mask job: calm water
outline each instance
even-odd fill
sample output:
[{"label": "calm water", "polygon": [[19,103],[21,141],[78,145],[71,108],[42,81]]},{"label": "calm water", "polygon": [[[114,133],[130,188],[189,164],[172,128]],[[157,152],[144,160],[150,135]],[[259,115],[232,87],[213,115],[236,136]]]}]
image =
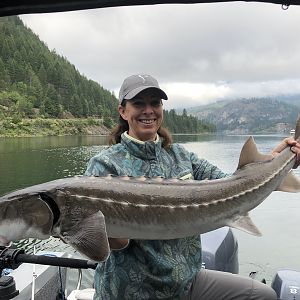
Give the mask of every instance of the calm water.
[{"label": "calm water", "polygon": [[[107,143],[106,137],[98,136],[66,137],[20,138],[0,138],[0,195],[16,189],[63,177],[67,177],[83,173],[89,158],[103,149]],[[299,229],[300,209],[300,194],[288,194],[275,191],[264,203],[251,212],[251,216],[254,222],[263,234],[263,237],[254,237],[245,233],[235,230],[239,245],[240,274],[248,275],[252,271],[259,271],[259,277],[265,277],[269,283],[278,269],[287,267],[293,269],[300,270],[300,233]],[[190,151],[197,153],[199,157],[204,157],[221,168],[224,172],[233,172],[237,166],[240,150],[247,137],[243,136],[223,136],[211,135],[207,136],[189,135],[174,136],[175,141],[183,144]],[[21,241],[18,245],[27,249],[27,253],[32,252],[32,245],[36,244],[37,250],[60,250],[73,252],[73,250],[58,240],[53,238],[45,241],[27,240]],[[284,137],[280,136],[255,136],[259,150],[264,153],[268,152]],[[86,272],[85,277],[86,282],[92,282],[92,272]],[[300,176],[299,168],[296,175]],[[75,280],[75,275],[71,277]]]}]

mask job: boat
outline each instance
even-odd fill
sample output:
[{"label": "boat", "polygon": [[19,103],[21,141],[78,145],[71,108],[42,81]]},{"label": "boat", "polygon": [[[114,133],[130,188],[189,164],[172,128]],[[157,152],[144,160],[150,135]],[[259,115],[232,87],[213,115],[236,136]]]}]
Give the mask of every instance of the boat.
[{"label": "boat", "polygon": [[[60,252],[38,252],[36,256],[38,258],[45,257],[45,261],[55,259],[61,262],[63,266],[52,265],[45,263],[32,263],[16,261],[18,257],[25,254],[19,252],[20,250],[12,249],[9,257],[2,258],[7,254],[7,248],[0,250],[0,299],[28,300],[34,298],[37,300],[50,300],[65,299],[64,295],[68,289],[66,285],[66,280],[69,270],[66,266],[68,261],[75,261],[68,253]],[[224,2],[231,2],[231,0],[175,0],[171,1],[165,0],[143,0],[139,1],[131,0],[108,1],[104,0],[93,0],[89,1],[83,0],[63,0],[59,1],[47,0],[43,1],[21,0],[11,0],[9,1],[0,1],[0,16],[18,15],[19,14],[53,12],[119,6],[156,4],[161,3],[201,3]],[[203,268],[239,274],[238,252],[238,243],[231,228],[225,227],[201,235],[203,256]],[[289,269],[281,269],[274,275],[271,286],[276,291],[278,299],[285,300],[300,300],[300,271]],[[79,275],[78,286],[67,295],[68,300],[84,300],[92,299],[94,291],[92,288],[86,289],[81,289],[81,280]],[[291,5],[300,5],[299,0],[244,0],[249,2],[254,1],[281,4],[284,9]],[[1,264],[10,264],[11,268],[3,268]],[[95,264],[91,263],[86,266],[94,269]],[[255,277],[256,271],[249,274],[252,278]],[[295,134],[295,130],[291,130],[291,134]],[[82,267],[79,267],[79,273]]]},{"label": "boat", "polygon": [[[181,4],[202,3],[208,3],[227,2],[240,1],[238,0],[174,0],[170,1],[166,0],[119,0],[115,1],[99,0],[88,0],[90,1],[82,0],[59,0],[61,1],[45,0],[36,1],[28,0],[12,0],[8,1],[0,1],[0,16],[15,15],[21,14],[36,13],[43,13],[80,10],[87,9],[99,8],[114,7],[136,5],[170,4],[181,3]],[[253,2],[270,3],[277,4],[281,5],[284,10],[288,9],[292,5],[300,5],[299,0],[285,0],[287,1],[279,0],[243,0],[246,2]]]},{"label": "boat", "polygon": [[[26,263],[19,264],[18,262],[15,269],[4,269],[5,273],[0,279],[0,299],[27,300],[32,299],[32,290],[34,290],[34,300],[55,300],[59,299],[76,300],[93,300],[94,290],[92,287],[81,289],[81,268],[78,268],[79,274],[77,286],[73,291],[68,288],[66,279],[70,270],[66,266],[70,260],[70,265],[79,265],[84,267],[94,269],[97,263],[76,259],[67,253],[61,252],[47,252],[43,251],[37,253],[36,258],[44,257],[45,260],[58,260],[56,266],[51,265]],[[239,272],[238,249],[238,243],[236,238],[232,229],[228,227],[224,227],[201,235],[203,263],[202,267],[207,269],[216,270],[238,274]],[[289,269],[281,269],[276,272],[273,278],[271,286],[277,294],[278,299],[285,300],[300,300],[300,271]],[[11,261],[18,257],[15,252],[21,250],[12,250],[10,259],[2,257],[3,251],[0,254],[0,269],[3,261]],[[257,271],[253,271],[248,275],[256,280]],[[59,261],[62,261],[63,267],[59,267]],[[7,287],[3,282],[7,282]],[[21,256],[27,256],[21,253]],[[263,279],[259,281],[266,282]]]}]

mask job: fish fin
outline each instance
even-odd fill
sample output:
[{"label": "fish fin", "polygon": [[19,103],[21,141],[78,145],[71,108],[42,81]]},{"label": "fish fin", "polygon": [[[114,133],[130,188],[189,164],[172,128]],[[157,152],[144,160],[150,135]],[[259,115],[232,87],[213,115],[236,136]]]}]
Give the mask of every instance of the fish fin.
[{"label": "fish fin", "polygon": [[266,155],[259,152],[257,148],[256,144],[252,136],[250,136],[245,143],[241,151],[238,166],[237,170],[248,164],[260,161],[265,161],[273,159],[273,155]]},{"label": "fish fin", "polygon": [[80,223],[75,226],[69,231],[63,232],[61,238],[81,253],[91,259],[95,261],[105,261],[110,253],[110,249],[107,236],[105,222],[105,218],[102,212],[98,210],[98,212],[83,219]]},{"label": "fish fin", "polygon": [[251,219],[248,214],[247,215],[241,216],[236,220],[228,224],[231,227],[244,231],[248,233],[256,236],[260,236],[262,235],[258,228],[256,226]]},{"label": "fish fin", "polygon": [[300,181],[298,177],[291,171],[285,176],[285,177],[279,186],[276,190],[277,191],[290,192],[295,193],[300,192]]}]

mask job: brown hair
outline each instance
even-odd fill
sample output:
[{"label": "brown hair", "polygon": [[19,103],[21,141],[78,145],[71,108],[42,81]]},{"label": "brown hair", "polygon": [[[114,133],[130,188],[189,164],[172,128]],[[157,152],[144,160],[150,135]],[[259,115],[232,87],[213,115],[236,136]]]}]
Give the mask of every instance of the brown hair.
[{"label": "brown hair", "polygon": [[[119,122],[112,130],[109,136],[109,145],[113,145],[121,142],[121,137],[122,133],[129,130],[129,126],[127,121],[125,120],[120,116],[119,117]],[[172,137],[168,129],[161,126],[158,130],[158,135],[163,139],[162,142],[162,146],[163,148],[168,149],[171,145],[173,141],[172,142]],[[124,106],[124,104],[121,105]]]}]

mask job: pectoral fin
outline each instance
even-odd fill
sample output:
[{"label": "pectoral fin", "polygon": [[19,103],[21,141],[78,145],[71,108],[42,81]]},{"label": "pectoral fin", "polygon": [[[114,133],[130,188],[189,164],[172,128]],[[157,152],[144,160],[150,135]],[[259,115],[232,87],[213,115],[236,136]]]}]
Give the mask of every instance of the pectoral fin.
[{"label": "pectoral fin", "polygon": [[86,256],[92,260],[97,261],[105,261],[109,255],[110,251],[106,230],[104,214],[99,210],[98,212],[92,215],[87,217],[69,231],[62,234],[61,238],[81,253]]},{"label": "pectoral fin", "polygon": [[236,220],[228,224],[228,226],[244,231],[248,233],[256,236],[260,236],[262,235],[258,228],[256,226],[251,219],[248,214],[247,215],[241,216]]},{"label": "pectoral fin", "polygon": [[276,191],[291,192],[295,192],[293,193],[300,192],[300,181],[298,177],[291,171],[292,172],[289,172],[283,180],[280,185],[276,190]]}]

